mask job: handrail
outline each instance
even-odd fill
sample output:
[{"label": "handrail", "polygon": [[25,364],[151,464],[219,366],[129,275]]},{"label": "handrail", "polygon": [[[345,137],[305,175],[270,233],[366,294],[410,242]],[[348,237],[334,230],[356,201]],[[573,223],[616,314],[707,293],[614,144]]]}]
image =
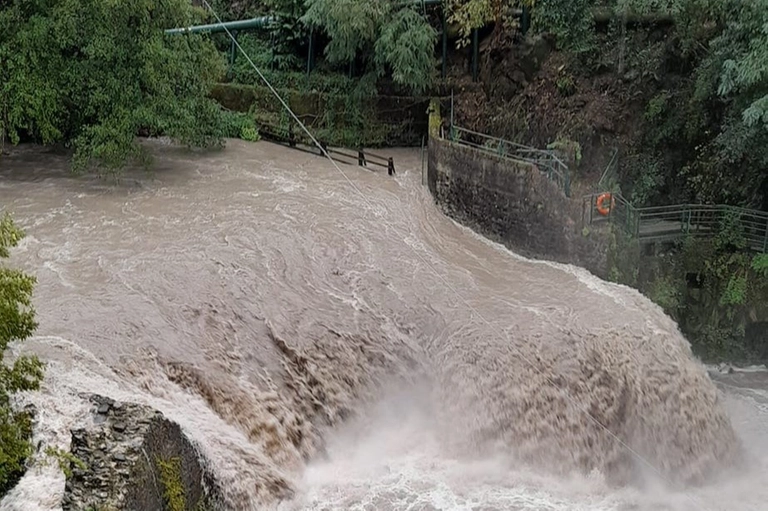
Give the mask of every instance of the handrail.
[{"label": "handrail", "polygon": [[[541,170],[564,191],[565,195],[570,197],[570,175],[568,166],[551,150],[539,149],[454,125],[449,127],[448,138],[452,142],[470,147],[483,152],[516,162],[532,164]],[[473,138],[481,142],[472,141]]]},{"label": "handrail", "polygon": [[[389,176],[395,175],[396,171],[393,157],[389,157],[373,153],[361,147],[355,150],[342,148],[335,148],[320,140],[320,145],[332,160],[351,165],[357,164],[362,167],[373,165],[386,168]],[[278,143],[285,144],[292,148],[307,152],[314,153],[315,145],[314,141],[303,133],[295,131],[293,122],[289,122],[287,127],[275,125],[267,122],[257,121],[260,132],[264,137]],[[352,162],[330,156],[331,154],[351,160]],[[323,156],[323,150],[318,155]]]},{"label": "handrail", "polygon": [[643,242],[664,241],[672,241],[689,236],[714,238],[722,230],[724,223],[730,220],[736,223],[746,248],[760,252],[768,252],[768,212],[727,205],[691,204],[682,204],[661,206],[635,207],[619,194],[612,194],[613,205],[607,216],[601,216],[596,209],[596,199],[600,194],[589,194],[583,198],[583,205],[589,204],[589,209],[584,209],[585,214],[584,223],[590,224],[602,221],[608,221],[617,224],[633,237]]}]

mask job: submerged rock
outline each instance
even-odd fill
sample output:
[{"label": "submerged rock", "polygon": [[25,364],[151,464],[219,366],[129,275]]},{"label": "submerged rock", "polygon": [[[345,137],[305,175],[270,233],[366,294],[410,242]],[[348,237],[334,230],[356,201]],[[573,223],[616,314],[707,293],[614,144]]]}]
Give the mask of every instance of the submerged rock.
[{"label": "submerged rock", "polygon": [[200,455],[178,425],[158,411],[146,406],[128,403],[117,403],[110,399],[99,395],[89,395],[88,399],[94,403],[92,425],[72,430],[71,456],[62,506],[62,510],[101,509],[143,511],[156,511],[164,509],[205,509],[218,492],[211,473],[205,466]]}]

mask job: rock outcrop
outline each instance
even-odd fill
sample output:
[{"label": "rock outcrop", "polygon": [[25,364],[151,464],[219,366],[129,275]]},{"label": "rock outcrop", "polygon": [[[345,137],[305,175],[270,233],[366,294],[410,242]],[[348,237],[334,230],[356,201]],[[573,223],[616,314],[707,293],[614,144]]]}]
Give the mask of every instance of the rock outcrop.
[{"label": "rock outcrop", "polygon": [[109,398],[91,394],[88,398],[93,404],[93,426],[72,430],[71,456],[62,506],[64,510],[100,509],[142,511],[210,509],[217,493],[215,483],[197,451],[178,426],[158,411],[146,406],[117,402]]}]

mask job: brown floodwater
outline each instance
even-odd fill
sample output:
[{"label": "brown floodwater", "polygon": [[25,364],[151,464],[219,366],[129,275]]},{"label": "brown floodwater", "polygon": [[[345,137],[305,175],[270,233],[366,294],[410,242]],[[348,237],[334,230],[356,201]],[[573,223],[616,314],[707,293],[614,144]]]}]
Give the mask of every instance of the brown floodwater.
[{"label": "brown floodwater", "polygon": [[[226,509],[495,510],[763,509],[768,499],[768,395],[761,372],[720,377],[716,386],[670,318],[635,290],[602,281],[581,268],[523,258],[451,221],[440,212],[423,185],[419,150],[388,150],[398,168],[397,176],[341,165],[344,176],[325,159],[272,144],[231,141],[222,151],[190,151],[159,141],[144,142],[156,157],[150,174],[131,169],[118,181],[68,175],[64,158],[35,147],[19,147],[0,160],[0,203],[28,233],[11,260],[38,278],[35,299],[40,326],[35,337],[13,351],[39,354],[49,364],[42,393],[23,397],[41,409],[35,441],[65,448],[70,427],[90,421],[80,392],[96,392],[153,406],[181,424],[222,484],[222,504]],[[65,484],[61,472],[39,462],[0,506],[9,510],[56,509]]]}]

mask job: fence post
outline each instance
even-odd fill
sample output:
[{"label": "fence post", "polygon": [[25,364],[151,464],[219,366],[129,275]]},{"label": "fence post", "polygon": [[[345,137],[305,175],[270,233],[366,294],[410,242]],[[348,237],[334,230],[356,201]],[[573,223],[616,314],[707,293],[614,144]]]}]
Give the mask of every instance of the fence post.
[{"label": "fence post", "polygon": [[391,175],[395,175],[395,169],[394,162],[392,157],[389,157],[388,160],[388,175],[393,176]]},{"label": "fence post", "polygon": [[766,219],[766,225],[764,237],[763,248],[763,253],[764,253],[768,252],[768,219]]}]

